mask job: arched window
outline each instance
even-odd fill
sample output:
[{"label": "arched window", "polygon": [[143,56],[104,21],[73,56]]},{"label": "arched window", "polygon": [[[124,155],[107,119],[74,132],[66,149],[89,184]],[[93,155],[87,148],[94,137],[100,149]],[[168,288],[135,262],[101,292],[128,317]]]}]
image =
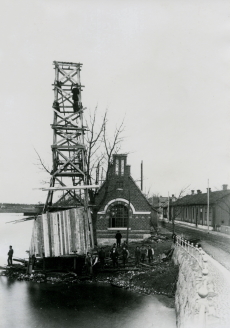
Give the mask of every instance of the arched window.
[{"label": "arched window", "polygon": [[115,228],[122,227],[127,227],[128,213],[128,208],[127,204],[115,204],[110,206],[110,227],[117,227]]}]

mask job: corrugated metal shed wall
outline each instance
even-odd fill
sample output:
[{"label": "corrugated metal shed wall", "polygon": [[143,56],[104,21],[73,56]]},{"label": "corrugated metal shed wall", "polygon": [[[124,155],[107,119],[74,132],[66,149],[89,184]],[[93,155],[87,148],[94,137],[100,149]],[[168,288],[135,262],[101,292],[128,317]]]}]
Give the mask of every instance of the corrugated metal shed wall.
[{"label": "corrugated metal shed wall", "polygon": [[46,257],[56,257],[62,255],[74,254],[76,250],[78,255],[86,253],[90,246],[90,236],[87,216],[83,208],[75,208],[69,210],[44,214],[37,217],[34,223],[32,234],[30,250],[30,255],[34,254],[40,256],[44,253]]}]

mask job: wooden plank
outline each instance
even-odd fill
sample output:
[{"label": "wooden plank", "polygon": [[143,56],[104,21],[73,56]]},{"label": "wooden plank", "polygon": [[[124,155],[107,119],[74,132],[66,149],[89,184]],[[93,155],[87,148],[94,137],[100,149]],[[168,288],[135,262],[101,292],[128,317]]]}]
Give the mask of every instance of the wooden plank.
[{"label": "wooden plank", "polygon": [[64,216],[65,232],[65,237],[66,253],[64,254],[69,254],[69,247],[68,234],[67,219],[67,211],[64,211]]},{"label": "wooden plank", "polygon": [[40,188],[44,191],[53,190],[55,191],[60,190],[66,190],[83,189],[96,189],[100,187],[99,185],[81,185],[77,186],[73,186],[55,187],[44,188]]},{"label": "wooden plank", "polygon": [[53,213],[49,213],[50,230],[49,234],[50,232],[51,246],[51,253],[52,255],[50,256],[55,256],[54,240],[54,226],[53,217]]},{"label": "wooden plank", "polygon": [[66,238],[66,231],[65,216],[65,211],[63,211],[61,212],[62,218],[62,225],[63,241],[63,255],[67,254]]},{"label": "wooden plank", "polygon": [[71,240],[71,232],[70,221],[70,217],[68,209],[66,212],[68,213],[66,213],[67,217],[67,228],[68,244],[68,254],[72,253],[71,252],[72,247]]},{"label": "wooden plank", "polygon": [[90,236],[90,243],[93,248],[94,246],[94,240],[93,229],[92,220],[91,213],[90,209],[87,209],[88,219],[89,224]]},{"label": "wooden plank", "polygon": [[[78,218],[79,230],[79,237],[78,235],[79,241],[79,249],[78,253],[80,254],[85,252],[84,251],[82,248],[82,242],[84,242],[83,238],[82,237],[83,233],[83,229],[81,217]],[[76,209],[74,210],[77,212]],[[77,213],[75,214],[77,215]]]},{"label": "wooden plank", "polygon": [[42,216],[43,226],[43,230],[44,246],[44,252],[46,257],[47,257],[51,256],[50,251],[49,232],[48,234],[49,229],[48,226],[47,214],[43,214]]},{"label": "wooden plank", "polygon": [[75,221],[76,237],[76,242],[75,240],[76,244],[76,249],[78,252],[79,253],[80,246],[80,242],[79,235],[80,234],[79,227],[79,220],[77,216],[76,215],[76,209],[74,212],[76,218]]},{"label": "wooden plank", "polygon": [[83,213],[81,214],[83,214],[83,218],[84,232],[84,238],[85,242],[84,245],[85,247],[84,252],[86,253],[89,247],[90,247],[89,242],[89,228],[88,215],[86,210],[84,209]]},{"label": "wooden plank", "polygon": [[52,213],[53,225],[53,240],[54,246],[53,244],[54,248],[54,256],[59,256],[59,244],[58,231],[58,227],[57,218],[58,212],[54,213]]},{"label": "wooden plank", "polygon": [[43,221],[41,216],[40,216],[36,219],[39,220],[40,228],[40,237],[39,244],[40,242],[39,249],[39,254],[42,258],[44,251],[44,245],[43,230]]},{"label": "wooden plank", "polygon": [[[79,219],[80,235],[80,248],[79,253],[81,254],[86,252],[85,237],[85,233],[84,220],[83,213],[82,211],[82,215],[79,215]],[[76,210],[77,212],[77,209]]]},{"label": "wooden plank", "polygon": [[61,214],[62,213],[58,212],[57,217],[57,225],[58,231],[59,247],[59,256],[62,255],[63,255],[62,248],[63,247],[62,242],[62,234],[61,219]]},{"label": "wooden plank", "polygon": [[76,237],[75,235],[76,231],[75,224],[75,220],[74,209],[70,209],[69,212],[70,217],[71,231],[71,241],[72,247],[71,252],[77,251],[76,250],[76,245],[75,241]]},{"label": "wooden plank", "polygon": [[65,253],[65,246],[64,233],[63,218],[63,213],[61,210],[60,214],[60,218],[61,234],[61,254],[64,255]]}]

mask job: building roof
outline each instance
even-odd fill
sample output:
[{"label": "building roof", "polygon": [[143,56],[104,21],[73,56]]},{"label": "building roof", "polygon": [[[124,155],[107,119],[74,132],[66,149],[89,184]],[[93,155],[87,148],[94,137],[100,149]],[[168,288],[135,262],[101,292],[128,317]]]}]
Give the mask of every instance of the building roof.
[{"label": "building roof", "polygon": [[[174,206],[183,205],[181,206],[190,205],[206,205],[207,203],[207,193],[197,193],[199,194],[195,194],[187,195],[179,199],[170,205]],[[212,204],[219,202],[222,199],[230,195],[230,190],[222,190],[220,191],[210,191],[209,196],[209,203]]]}]

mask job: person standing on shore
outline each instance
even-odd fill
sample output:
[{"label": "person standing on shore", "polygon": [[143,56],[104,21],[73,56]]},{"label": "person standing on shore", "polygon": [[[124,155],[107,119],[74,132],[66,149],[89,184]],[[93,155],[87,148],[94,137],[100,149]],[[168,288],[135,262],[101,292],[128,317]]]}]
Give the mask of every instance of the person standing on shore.
[{"label": "person standing on shore", "polygon": [[113,247],[110,253],[110,256],[112,260],[113,264],[113,268],[118,267],[118,253],[117,248],[113,246]]},{"label": "person standing on shore", "polygon": [[8,257],[8,266],[12,266],[12,259],[14,251],[13,252],[12,246],[9,246]]},{"label": "person standing on shore", "polygon": [[104,269],[105,261],[106,254],[104,249],[102,246],[98,254],[99,256],[100,265],[101,269]]},{"label": "person standing on shore", "polygon": [[122,256],[124,268],[128,260],[129,255],[129,251],[127,250],[125,246],[124,246],[122,250]]},{"label": "person standing on shore", "polygon": [[120,247],[121,246],[121,242],[122,236],[120,232],[121,231],[117,231],[117,232],[115,236],[117,244],[117,247]]},{"label": "person standing on shore", "polygon": [[92,263],[93,265],[92,261],[92,257],[90,252],[87,252],[86,258],[85,258],[86,274],[90,276],[92,276]]},{"label": "person standing on shore", "polygon": [[135,266],[138,267],[139,267],[140,263],[140,259],[141,255],[140,247],[138,246],[136,246],[135,255]]},{"label": "person standing on shore", "polygon": [[153,262],[153,258],[154,252],[153,247],[152,249],[150,245],[149,244],[147,252],[148,256],[148,260],[150,264],[151,262],[152,260]]},{"label": "person standing on shore", "polygon": [[145,258],[147,254],[147,250],[144,246],[143,244],[140,249],[141,255],[141,259],[139,260],[143,263],[145,260]]}]

